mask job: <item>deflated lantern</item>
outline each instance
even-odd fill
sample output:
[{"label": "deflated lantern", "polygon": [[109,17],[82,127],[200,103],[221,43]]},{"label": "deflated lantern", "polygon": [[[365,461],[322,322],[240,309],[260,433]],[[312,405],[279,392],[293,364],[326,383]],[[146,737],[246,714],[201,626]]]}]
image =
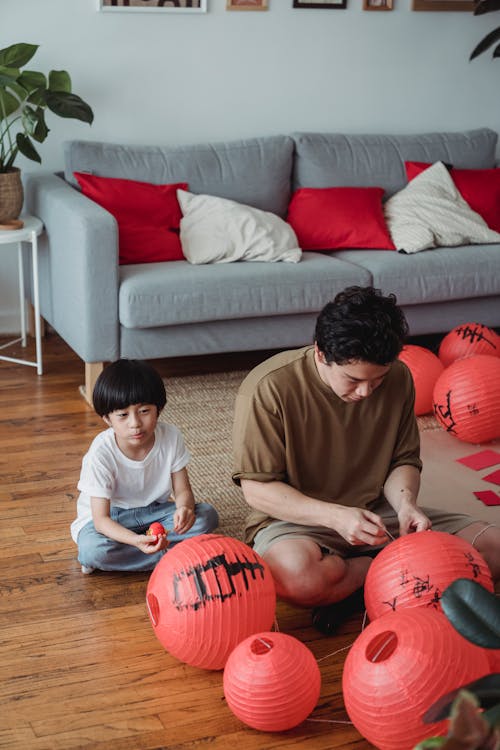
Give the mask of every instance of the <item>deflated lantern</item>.
[{"label": "deflated lantern", "polygon": [[449,692],[487,674],[490,669],[485,652],[467,641],[455,631],[443,613],[428,607],[386,614],[368,625],[351,647],[344,665],[342,685],[346,710],[355,727],[372,744],[380,750],[411,750],[426,737],[447,735],[448,720],[425,725],[421,718],[434,702]]},{"label": "deflated lantern", "polygon": [[492,329],[480,323],[464,323],[452,329],[442,340],[439,349],[439,357],[445,367],[447,367],[455,361],[464,358],[477,355],[486,355],[500,357],[500,336]]},{"label": "deflated lantern", "polygon": [[437,379],[443,371],[444,367],[439,358],[430,350],[420,346],[414,345],[406,345],[399,355],[399,359],[403,361],[409,369],[413,378],[415,389],[415,415],[422,415],[432,412],[433,408],[433,390]]},{"label": "deflated lantern", "polygon": [[274,583],[269,569],[264,560],[245,544],[234,538],[208,534],[185,540],[167,552],[154,569],[148,583],[146,601],[151,622],[158,640],[176,658],[190,665],[207,669],[222,669],[229,655],[236,645],[253,633],[271,629],[275,617],[276,599]]},{"label": "deflated lantern", "polygon": [[487,563],[477,550],[467,541],[457,536],[443,532],[429,530],[408,534],[397,539],[386,546],[376,557],[371,564],[366,577],[364,591],[365,605],[369,619],[373,621],[390,611],[399,611],[403,609],[421,607],[441,609],[440,600],[443,592],[456,578],[466,578],[475,580],[489,591],[493,591],[493,582]]},{"label": "deflated lantern", "polygon": [[500,357],[481,355],[458,360],[444,370],[436,382],[433,395],[435,417],[444,429],[461,440],[472,443],[488,442],[500,436]]},{"label": "deflated lantern", "polygon": [[236,647],[227,660],[223,680],[224,692],[229,708],[243,722],[253,728],[264,731],[285,731],[296,726],[306,719],[316,706],[320,694],[321,682],[319,667],[311,651],[302,643],[292,636],[281,633],[262,632],[246,639]]}]

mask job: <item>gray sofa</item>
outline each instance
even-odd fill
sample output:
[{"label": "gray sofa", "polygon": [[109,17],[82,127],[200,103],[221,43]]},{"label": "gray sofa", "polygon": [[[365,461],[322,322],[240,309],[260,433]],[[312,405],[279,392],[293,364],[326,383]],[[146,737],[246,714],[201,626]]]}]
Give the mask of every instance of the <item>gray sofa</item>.
[{"label": "gray sofa", "polygon": [[189,182],[189,191],[228,198],[285,216],[292,191],[300,187],[382,186],[388,197],[406,185],[404,161],[448,162],[459,168],[494,168],[497,133],[485,128],[466,132],[400,136],[300,133],[222,143],[175,147],[144,147],[77,141],[66,143],[64,175],[30,174],[25,181],[26,210],[40,217],[47,228],[39,247],[41,313],[46,320],[86,363],[86,398],[104,362],[123,357],[151,359],[223,352],[295,347],[311,341],[316,315],[323,305],[345,286],[371,284],[396,294],[407,315],[412,335],[441,333],[462,322],[475,320],[490,326],[500,326],[500,245],[490,245],[435,249],[411,255],[375,250],[345,250],[328,253],[304,252],[299,264],[248,262],[196,266],[184,261],[118,266],[117,223],[108,212],[78,192],[74,171],[158,183]]}]

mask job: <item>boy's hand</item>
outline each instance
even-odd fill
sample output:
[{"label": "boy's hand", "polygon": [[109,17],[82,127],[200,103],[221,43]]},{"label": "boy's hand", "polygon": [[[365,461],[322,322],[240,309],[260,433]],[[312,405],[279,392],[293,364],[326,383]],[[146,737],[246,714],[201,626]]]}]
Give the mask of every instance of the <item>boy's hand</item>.
[{"label": "boy's hand", "polygon": [[188,506],[179,506],[174,513],[174,519],[173,530],[178,534],[182,534],[188,531],[193,526],[195,519],[195,513],[193,508]]},{"label": "boy's hand", "polygon": [[164,534],[152,535],[151,534],[137,535],[136,547],[146,554],[154,554],[159,551],[166,549],[169,544],[166,531]]}]

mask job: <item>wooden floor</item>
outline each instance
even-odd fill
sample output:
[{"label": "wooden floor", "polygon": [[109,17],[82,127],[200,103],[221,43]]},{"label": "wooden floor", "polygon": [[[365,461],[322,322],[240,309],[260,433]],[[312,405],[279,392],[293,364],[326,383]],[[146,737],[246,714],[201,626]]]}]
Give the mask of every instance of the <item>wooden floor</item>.
[{"label": "wooden floor", "polygon": [[[102,424],[79,395],[78,388],[83,379],[83,364],[54,333],[44,340],[44,375],[37,376],[35,368],[0,362],[0,746],[12,750],[69,750],[73,748],[101,748],[123,750],[198,748],[252,750],[300,748],[312,750],[365,750],[372,748],[349,723],[346,716],[340,686],[345,651],[329,655],[352,644],[361,629],[361,616],[344,624],[336,638],[322,638],[310,625],[310,613],[278,604],[278,629],[303,641],[320,661],[322,687],[320,701],[311,718],[295,729],[282,733],[261,733],[245,726],[230,711],[224,700],[221,672],[209,672],[184,665],[169,655],[155,638],[146,610],[145,597],[148,575],[98,574],[82,576],[68,528],[75,514],[76,487],[82,456]],[[263,356],[257,354],[236,360],[228,356],[185,361],[158,361],[154,363],[164,375],[251,366]],[[20,349],[11,356],[24,356],[26,351]]]}]

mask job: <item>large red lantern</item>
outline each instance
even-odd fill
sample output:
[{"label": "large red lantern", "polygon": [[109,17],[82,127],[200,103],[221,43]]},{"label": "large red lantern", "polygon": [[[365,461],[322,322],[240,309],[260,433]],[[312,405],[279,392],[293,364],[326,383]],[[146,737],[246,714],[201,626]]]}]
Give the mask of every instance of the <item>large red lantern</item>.
[{"label": "large red lantern", "polygon": [[403,361],[409,369],[413,378],[415,389],[415,415],[421,415],[426,414],[433,411],[433,390],[437,379],[443,371],[444,368],[442,363],[436,355],[428,349],[417,345],[406,345],[399,355],[399,359]]},{"label": "large red lantern", "polygon": [[477,355],[486,355],[500,357],[500,336],[492,329],[480,323],[464,323],[452,329],[442,340],[439,349],[439,357],[445,367],[447,367],[456,360]]},{"label": "large red lantern", "polygon": [[318,702],[321,686],[321,677],[317,662],[310,650],[294,637],[281,633],[262,632],[246,639],[237,646],[228,658],[224,671],[223,682],[224,692],[229,708],[243,722],[253,728],[264,731],[285,731],[298,725],[308,717]]},{"label": "large red lantern", "polygon": [[490,441],[500,436],[500,357],[481,355],[456,361],[439,376],[434,388],[433,396],[435,417],[444,429],[463,441],[477,444]]},{"label": "large red lantern", "polygon": [[467,641],[455,631],[442,612],[422,607],[417,609],[399,611],[386,614],[368,625],[351,647],[344,665],[342,685],[346,710],[355,727],[372,744],[380,750],[412,750],[416,744],[428,737],[446,735],[448,728],[448,720],[424,725],[422,718],[426,711],[443,695],[487,674],[489,669],[486,653]]},{"label": "large red lantern", "polygon": [[230,537],[208,534],[185,540],[166,553],[154,569],[148,582],[146,599],[149,615],[157,638],[173,656],[190,665],[207,669],[222,669],[235,646],[252,633],[270,629],[275,619],[276,599],[274,582],[268,566],[262,558],[243,542]]},{"label": "large red lantern", "polygon": [[406,608],[423,607],[441,609],[440,602],[443,591],[457,578],[473,579],[491,592],[494,588],[490,571],[486,562],[479,552],[467,541],[458,536],[442,532],[428,530],[412,533],[401,537],[388,544],[375,558],[369,568],[364,587],[364,595],[367,614],[371,621],[390,611],[399,611]]}]

